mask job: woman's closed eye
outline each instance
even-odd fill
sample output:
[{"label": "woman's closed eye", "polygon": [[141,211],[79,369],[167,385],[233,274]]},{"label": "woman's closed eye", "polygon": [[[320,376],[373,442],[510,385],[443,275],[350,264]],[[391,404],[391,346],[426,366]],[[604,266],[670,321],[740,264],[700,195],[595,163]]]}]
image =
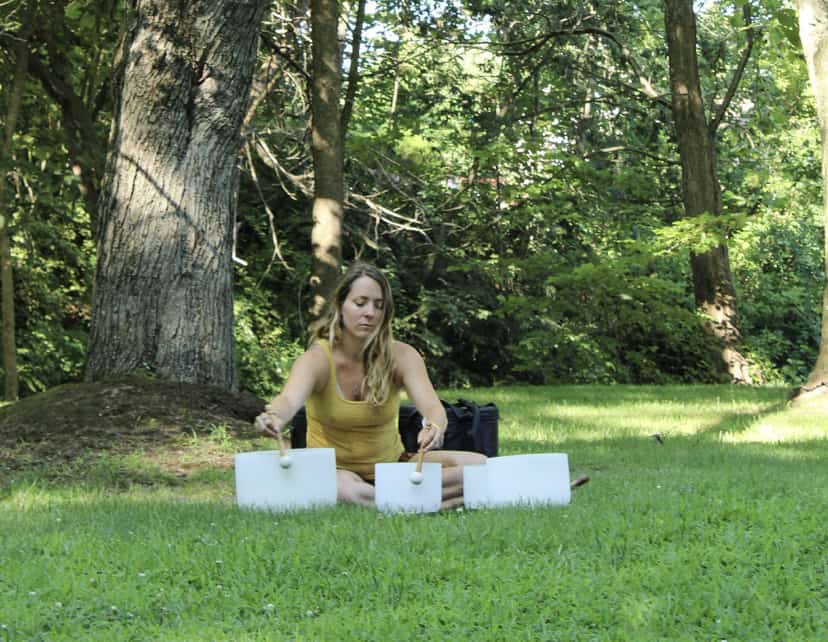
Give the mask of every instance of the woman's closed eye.
[{"label": "woman's closed eye", "polygon": [[[356,299],[354,303],[359,308],[365,307],[369,301],[366,299]],[[384,307],[384,303],[381,299],[374,302],[374,307],[378,310],[382,310]]]}]

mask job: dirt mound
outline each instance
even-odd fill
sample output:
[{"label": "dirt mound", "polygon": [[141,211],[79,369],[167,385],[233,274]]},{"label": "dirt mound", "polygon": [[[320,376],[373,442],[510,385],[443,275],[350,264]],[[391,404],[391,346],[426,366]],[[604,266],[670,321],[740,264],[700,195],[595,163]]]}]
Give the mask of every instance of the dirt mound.
[{"label": "dirt mound", "polygon": [[96,452],[133,452],[179,443],[184,438],[213,433],[219,428],[231,436],[250,439],[254,437],[252,421],[264,406],[264,401],[248,393],[234,394],[212,386],[173,383],[136,377],[105,382],[65,384],[0,409],[0,469],[15,469],[40,461],[68,460]]}]

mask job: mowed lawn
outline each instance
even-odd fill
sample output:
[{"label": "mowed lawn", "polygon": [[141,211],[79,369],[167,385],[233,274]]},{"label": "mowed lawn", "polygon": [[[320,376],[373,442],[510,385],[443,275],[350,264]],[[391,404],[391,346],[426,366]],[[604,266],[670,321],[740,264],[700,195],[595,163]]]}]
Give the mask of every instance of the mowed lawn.
[{"label": "mowed lawn", "polygon": [[[575,491],[569,507],[457,511],[424,516],[386,516],[371,510],[345,506],[291,514],[240,511],[233,505],[233,469],[218,466],[175,484],[153,471],[151,457],[111,460],[46,482],[29,473],[14,480],[0,493],[0,640],[729,640],[828,640],[828,415],[816,408],[791,409],[784,389],[717,386],[647,387],[510,387],[441,392],[448,401],[460,396],[500,406],[500,453],[563,452],[569,456],[572,477],[587,473],[592,481]],[[249,447],[220,432],[217,441],[226,452]]]}]

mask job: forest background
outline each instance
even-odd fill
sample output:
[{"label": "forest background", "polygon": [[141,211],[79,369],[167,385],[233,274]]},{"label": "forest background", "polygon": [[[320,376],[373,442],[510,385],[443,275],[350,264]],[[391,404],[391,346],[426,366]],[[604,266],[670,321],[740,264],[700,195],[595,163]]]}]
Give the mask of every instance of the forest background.
[{"label": "forest background", "polygon": [[[687,217],[682,199],[682,171],[670,98],[670,67],[662,2],[366,2],[341,4],[338,43],[341,64],[344,191],[340,259],[365,258],[383,268],[393,281],[397,310],[396,335],[422,351],[438,387],[505,383],[706,383],[732,380],[719,362],[720,347],[696,304],[689,256],[722,246],[729,252],[741,342],[754,381],[799,385],[805,381],[819,353],[824,270],[820,133],[793,8],[775,0],[696,3],[698,70],[706,111],[716,123],[715,147],[722,211]],[[113,74],[119,37],[129,26],[129,12],[115,0],[57,0],[52,2],[0,4],[0,81],[4,104],[12,105],[19,77],[20,114],[9,132],[11,108],[3,112],[8,154],[3,154],[3,211],[14,272],[13,301],[20,395],[83,379],[90,328],[99,200],[117,83]],[[274,2],[264,14],[251,100],[242,126],[241,169],[234,233],[234,327],[239,386],[264,398],[276,391],[302,348],[312,308],[314,170],[311,135],[312,46],[309,5]],[[20,41],[29,43],[24,70],[18,74]]]}]

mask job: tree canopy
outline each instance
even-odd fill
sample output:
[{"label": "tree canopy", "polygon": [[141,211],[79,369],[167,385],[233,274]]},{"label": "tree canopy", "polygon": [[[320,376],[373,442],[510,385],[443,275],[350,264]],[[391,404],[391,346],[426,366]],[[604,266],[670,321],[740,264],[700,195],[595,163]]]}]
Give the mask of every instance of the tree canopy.
[{"label": "tree canopy", "polygon": [[[730,379],[720,362],[721,340],[703,330],[709,319],[698,309],[689,257],[726,247],[738,312],[739,348],[759,380],[799,385],[807,378],[820,346],[824,237],[819,130],[793,8],[776,1],[705,2],[695,10],[699,86],[708,125],[716,122],[713,146],[721,195],[719,211],[686,212],[682,194],[682,163],[671,101],[670,63],[663,2],[505,2],[501,0],[388,2],[339,4],[340,88],[338,118],[343,125],[341,258],[372,260],[391,275],[398,306],[397,335],[420,349],[437,384],[633,382],[710,382]],[[89,333],[103,161],[119,88],[115,64],[120,32],[131,27],[122,2],[67,1],[35,4],[22,104],[8,156],[3,158],[4,218],[10,237],[21,395],[81,377]],[[303,344],[311,300],[313,203],[314,199],[312,24],[307,3],[272,2],[264,15],[250,103],[242,124],[237,214],[233,232],[236,355],[241,386],[264,396],[276,390]],[[5,106],[12,96],[17,43],[26,30],[21,10],[7,6],[0,17],[0,92]]]}]

